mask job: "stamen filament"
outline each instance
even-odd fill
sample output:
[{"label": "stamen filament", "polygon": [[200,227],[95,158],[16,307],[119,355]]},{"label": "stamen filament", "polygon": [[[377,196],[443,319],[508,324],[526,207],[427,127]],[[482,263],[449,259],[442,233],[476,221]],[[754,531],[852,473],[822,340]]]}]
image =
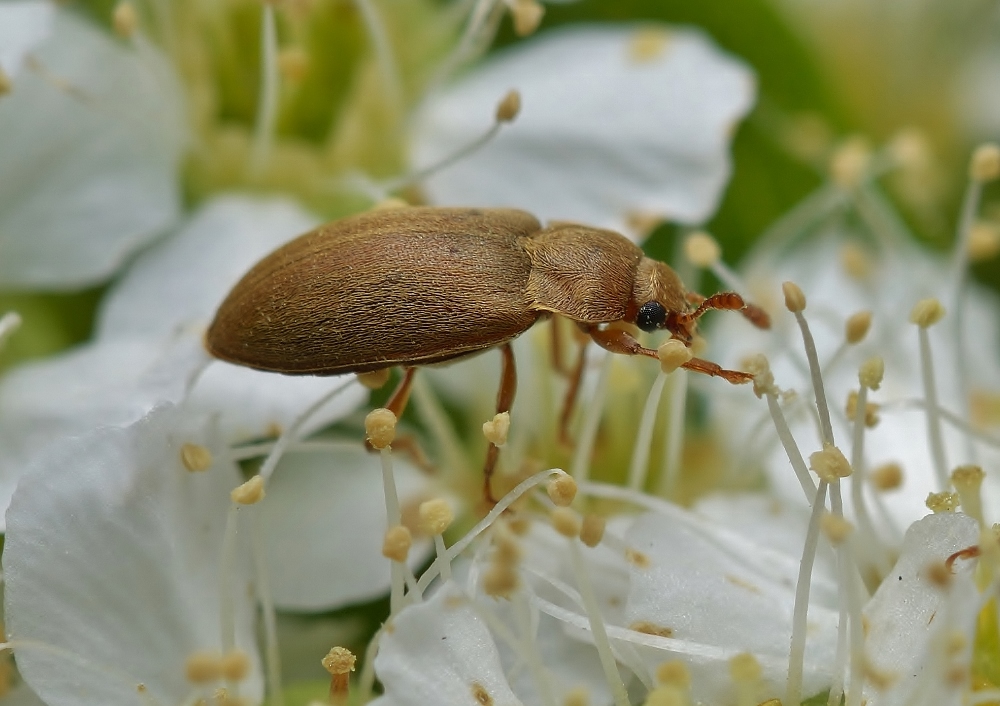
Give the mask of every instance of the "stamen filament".
[{"label": "stamen filament", "polygon": [[598,429],[604,409],[612,367],[614,363],[614,355],[607,354],[604,358],[591,402],[587,407],[579,439],[572,463],[570,476],[578,482],[588,480],[591,457]]},{"label": "stamen filament", "polygon": [[261,61],[260,94],[257,109],[253,142],[249,166],[251,176],[259,177],[265,170],[270,158],[278,109],[280,78],[278,59],[277,34],[273,3],[265,1],[262,5],[261,39],[262,55]]},{"label": "stamen filament", "polygon": [[926,414],[928,438],[934,469],[937,477],[940,491],[947,489],[949,483],[946,458],[943,439],[933,362],[928,331],[926,327],[920,325],[918,329],[922,378],[926,400]]},{"label": "stamen filament", "polygon": [[0,349],[2,349],[8,339],[22,324],[22,317],[16,312],[11,311],[0,317]]},{"label": "stamen filament", "polygon": [[864,460],[864,437],[868,387],[862,383],[857,397],[852,441],[851,462],[852,471],[851,480],[851,499],[860,530],[864,538],[864,545],[873,559],[874,566],[880,575],[885,575],[889,571],[888,558],[872,522],[864,497],[864,484],[866,470]]},{"label": "stamen filament", "polygon": [[219,597],[221,650],[224,655],[235,649],[235,606],[233,598],[234,569],[240,505],[233,501],[228,511],[225,525],[220,559],[219,580],[220,595]]},{"label": "stamen filament", "polygon": [[351,377],[342,384],[319,398],[295,419],[281,434],[262,465],[259,473],[267,484],[269,479],[288,446],[293,442],[306,422],[310,420],[313,415],[351,385],[356,383],[356,378]]},{"label": "stamen filament", "polygon": [[634,447],[628,479],[628,487],[634,490],[641,490],[645,485],[647,474],[652,437],[657,411],[664,386],[667,380],[667,375],[661,371],[657,375],[647,397]]},{"label": "stamen filament", "polygon": [[451,480],[456,479],[471,466],[458,435],[428,383],[420,374],[414,380],[412,394],[414,403],[421,419],[426,426],[445,462],[445,471],[451,474]]},{"label": "stamen filament", "polygon": [[572,568],[590,625],[594,641],[606,680],[614,699],[615,706],[629,706],[629,699],[610,646],[608,635],[593,588],[578,542],[574,539],[568,539],[569,551]]},{"label": "stamen filament", "polygon": [[776,395],[768,391],[765,395],[770,413],[779,439],[808,503],[816,496],[816,486],[809,472],[808,468],[793,436],[778,402]]},{"label": "stamen filament", "polygon": [[820,480],[813,503],[798,576],[794,603],[791,642],[784,704],[800,704],[803,677],[805,645],[807,629],[807,616],[812,572],[816,554],[820,530],[820,520],[825,509],[825,500],[828,482]]},{"label": "stamen filament", "polygon": [[403,91],[397,63],[383,22],[371,0],[354,0],[363,20],[374,50],[385,85],[385,92],[388,105],[395,115],[400,115],[403,107]]},{"label": "stamen filament", "polygon": [[[525,493],[548,480],[553,475],[566,475],[561,469],[550,469],[536,474],[524,480],[503,496],[487,515],[483,518],[463,537],[448,548],[446,556],[449,561],[460,555],[468,546],[515,502]],[[417,583],[420,590],[425,590],[441,572],[440,562],[436,559],[421,576]]]},{"label": "stamen filament", "polygon": [[263,555],[263,539],[261,526],[262,522],[259,513],[252,513],[251,523],[253,559],[256,571],[256,594],[260,605],[263,622],[268,695],[271,706],[284,706],[284,694],[282,686],[280,651],[277,634],[275,606],[269,583],[269,575]]},{"label": "stamen filament", "polygon": [[800,329],[808,361],[817,409],[821,424],[821,430],[824,442],[831,445],[835,444],[829,409],[814,340],[805,318],[800,311],[794,311],[794,315]]},{"label": "stamen filament", "polygon": [[[380,455],[387,520],[387,526],[392,527],[401,524],[401,510],[393,473],[391,447],[387,446],[379,450]],[[390,615],[396,615],[403,607],[405,581],[401,563],[393,560],[390,564],[391,578],[390,607]]]},{"label": "stamen filament", "polygon": [[680,473],[681,460],[684,446],[685,414],[689,376],[685,370],[678,370],[669,378],[667,428],[664,437],[664,445],[662,453],[662,460],[661,475],[659,483],[662,494],[668,497],[674,492]]}]

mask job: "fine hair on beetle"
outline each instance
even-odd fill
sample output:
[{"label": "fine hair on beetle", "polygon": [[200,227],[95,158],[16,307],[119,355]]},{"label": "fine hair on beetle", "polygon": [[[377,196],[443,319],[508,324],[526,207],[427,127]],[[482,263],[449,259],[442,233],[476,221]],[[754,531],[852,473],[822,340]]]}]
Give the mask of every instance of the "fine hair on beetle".
[{"label": "fine hair on beetle", "polygon": [[[330,375],[371,372],[399,366],[405,373],[386,406],[399,417],[406,405],[416,367],[449,361],[494,347],[501,349],[501,378],[496,407],[497,415],[510,411],[517,385],[511,341],[541,319],[557,315],[573,321],[587,338],[612,353],[657,358],[657,351],[642,346],[627,328],[610,324],[631,324],[646,332],[663,330],[690,346],[700,316],[710,309],[737,310],[759,327],[768,327],[767,315],[730,291],[706,297],[687,291],[676,272],[666,264],[647,257],[639,247],[617,232],[561,222],[544,228],[531,214],[515,209],[408,207],[366,212],[321,226],[283,245],[259,262],[239,281],[220,306],[205,338],[207,350],[217,358],[252,368],[292,375]],[[681,367],[739,384],[751,381],[751,375],[693,357]],[[500,449],[490,441],[484,469],[484,496],[494,502],[490,481]],[[577,389],[583,370],[582,354],[571,375],[570,390]]]}]

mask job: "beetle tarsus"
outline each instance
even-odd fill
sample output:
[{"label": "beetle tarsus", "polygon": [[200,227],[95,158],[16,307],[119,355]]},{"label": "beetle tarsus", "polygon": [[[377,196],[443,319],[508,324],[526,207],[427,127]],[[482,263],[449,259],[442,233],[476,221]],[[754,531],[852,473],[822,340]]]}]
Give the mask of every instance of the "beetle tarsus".
[{"label": "beetle tarsus", "polygon": [[751,303],[747,303],[741,311],[742,315],[752,324],[758,328],[763,329],[770,329],[771,323],[769,314],[763,308]]},{"label": "beetle tarsus", "polygon": [[720,377],[733,384],[744,384],[753,381],[753,375],[744,372],[725,369],[713,362],[698,358],[693,358],[682,366],[683,368],[711,376]]}]

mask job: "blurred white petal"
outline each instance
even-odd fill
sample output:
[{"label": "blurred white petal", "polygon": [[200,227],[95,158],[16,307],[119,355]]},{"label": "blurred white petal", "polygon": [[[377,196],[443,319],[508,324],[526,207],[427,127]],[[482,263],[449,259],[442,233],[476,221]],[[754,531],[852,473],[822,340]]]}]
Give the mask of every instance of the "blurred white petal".
[{"label": "blurred white petal", "polygon": [[20,70],[26,55],[31,50],[50,33],[56,5],[48,0],[11,0],[0,4],[0,70],[9,78],[15,77]]},{"label": "blurred white petal", "polygon": [[[293,453],[281,461],[268,485],[267,502],[262,505],[265,534],[265,553],[274,600],[281,607],[296,610],[323,610],[374,599],[387,593],[390,585],[390,562],[380,554],[387,525],[379,455],[366,452],[359,443],[354,447],[325,451]],[[427,499],[429,479],[411,466],[401,461],[398,454],[392,460],[401,505],[406,506]],[[429,539],[415,541],[410,553],[411,562],[417,566],[425,561],[430,547]]]},{"label": "blurred white petal", "polygon": [[197,372],[208,362],[208,358],[196,339],[159,340],[151,339],[129,339],[92,343],[41,361],[26,364],[9,373],[0,383],[0,475],[0,511],[5,510],[19,478],[30,472],[32,460],[47,448],[61,439],[78,435],[101,426],[126,426],[143,417],[159,402],[180,402]]},{"label": "blurred white petal", "polygon": [[[522,92],[522,113],[489,145],[425,181],[424,188],[431,202],[444,205],[510,206],[527,209],[543,220],[571,220],[622,230],[630,213],[654,214],[689,224],[703,221],[714,211],[730,172],[729,143],[736,124],[754,103],[754,76],[743,63],[720,51],[699,31],[646,25],[616,28],[579,26],[547,32],[491,58],[442,94],[429,98],[419,119],[413,142],[414,162],[420,167],[434,163],[480,135],[490,126],[496,102],[512,87]],[[636,42],[654,42],[640,59]]]},{"label": "blurred white petal", "polygon": [[171,224],[180,213],[178,169],[185,138],[183,97],[172,70],[157,49],[140,39],[129,47],[67,10],[56,11],[51,34],[31,50],[38,68],[20,72],[13,91],[0,102],[0,265],[0,286],[70,289],[98,282],[112,274],[125,259]]},{"label": "blurred white petal", "polygon": [[408,607],[391,621],[391,628],[384,631],[375,663],[378,676],[385,688],[385,694],[372,702],[372,706],[464,706],[477,703],[491,703],[497,706],[521,706],[521,702],[511,690],[504,675],[495,643],[486,625],[477,615],[466,596],[453,585],[445,586],[426,602]]},{"label": "blurred white petal", "polygon": [[[192,686],[185,680],[185,661],[194,650],[220,650],[219,583],[220,553],[231,489],[242,481],[218,436],[173,407],[163,407],[127,428],[104,429],[51,446],[20,484],[11,505],[3,559],[8,639],[27,643],[17,651],[17,666],[28,683],[49,706],[102,706],[135,703],[137,684],[144,684],[151,701],[174,704],[186,701]],[[251,582],[248,551],[241,551],[233,569],[239,645],[257,662],[253,630],[255,608],[246,589]],[[199,443],[212,451],[214,462],[210,469],[194,474],[182,466],[180,450],[184,443]],[[258,699],[262,690],[258,670],[254,670],[243,692]],[[47,652],[44,644],[75,656]]]},{"label": "blurred white petal", "polygon": [[256,262],[281,245],[316,226],[320,220],[287,198],[264,199],[237,195],[218,196],[201,207],[173,235],[158,243],[140,256],[112,288],[102,303],[96,334],[101,337],[128,335],[159,335],[172,333],[179,325],[206,328],[218,307],[229,291]]},{"label": "blurred white petal", "polygon": [[[881,691],[866,684],[865,695],[869,705],[896,703],[918,684],[935,687],[945,681],[937,676],[926,681],[921,674],[934,663],[928,656],[928,643],[942,621],[952,622],[948,627],[965,633],[971,644],[979,603],[978,595],[971,581],[960,581],[957,576],[951,589],[963,592],[961,596],[948,596],[941,586],[934,585],[928,575],[928,567],[943,562],[953,553],[977,544],[980,538],[978,523],[964,514],[944,513],[930,515],[912,525],[906,533],[900,557],[865,609],[866,639],[865,649],[872,666],[877,672],[895,680],[891,689]],[[955,571],[967,580],[975,563],[966,561],[956,561]],[[928,699],[927,703],[948,703],[944,700]],[[955,690],[956,703],[960,702],[961,690]],[[956,607],[960,608],[957,615],[952,611]]]}]

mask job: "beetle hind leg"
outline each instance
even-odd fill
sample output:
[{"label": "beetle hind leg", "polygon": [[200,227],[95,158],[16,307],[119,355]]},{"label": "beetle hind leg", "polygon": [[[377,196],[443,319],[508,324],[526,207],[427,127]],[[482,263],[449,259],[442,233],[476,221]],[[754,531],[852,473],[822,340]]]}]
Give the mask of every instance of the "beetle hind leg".
[{"label": "beetle hind leg", "polygon": [[[505,343],[499,347],[502,356],[501,371],[501,378],[497,398],[496,413],[499,414],[510,411],[516,391],[517,381],[515,362],[513,352],[509,343]],[[490,440],[483,471],[483,490],[486,501],[492,505],[496,504],[497,500],[494,496],[492,486],[492,480],[499,455],[499,447]]]}]

